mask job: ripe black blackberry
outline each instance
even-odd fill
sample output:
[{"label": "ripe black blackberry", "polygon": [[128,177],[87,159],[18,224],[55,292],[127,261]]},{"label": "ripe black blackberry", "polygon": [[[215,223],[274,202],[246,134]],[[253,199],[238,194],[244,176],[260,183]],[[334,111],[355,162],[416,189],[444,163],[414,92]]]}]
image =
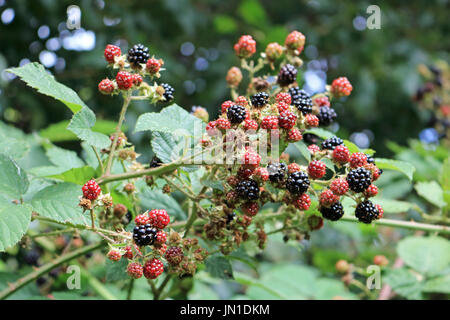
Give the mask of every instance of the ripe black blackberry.
[{"label": "ripe black blackberry", "polygon": [[344,212],[343,205],[338,201],[331,206],[329,207],[320,207],[319,210],[324,218],[328,220],[335,221],[339,220],[344,214]]},{"label": "ripe black blackberry", "polygon": [[370,163],[375,164],[375,161],[373,157],[369,155],[365,155],[367,156],[367,163]]},{"label": "ripe black blackberry", "polygon": [[329,125],[336,120],[337,116],[337,115],[334,109],[329,107],[320,107],[319,113],[317,116],[319,119],[319,125],[322,126],[327,126]]},{"label": "ripe black blackberry", "polygon": [[282,86],[287,86],[296,81],[297,74],[297,70],[294,66],[290,64],[287,64],[281,68],[277,78],[277,82]]},{"label": "ripe black blackberry", "polygon": [[269,95],[265,92],[260,92],[251,96],[251,103],[253,107],[259,108],[264,106],[268,103]]},{"label": "ripe black blackberry", "polygon": [[285,163],[272,163],[267,166],[267,170],[269,174],[269,177],[270,181],[275,183],[284,180],[286,175],[287,167]]},{"label": "ripe black blackberry", "polygon": [[319,138],[319,137],[313,134],[309,133],[304,133],[303,136],[303,141],[308,144],[318,144]]},{"label": "ripe black blackberry", "polygon": [[150,224],[144,224],[146,225],[136,226],[133,230],[133,238],[135,243],[139,246],[153,245],[154,241],[155,241],[158,230],[155,228]]},{"label": "ripe black blackberry", "polygon": [[163,83],[159,85],[164,88],[164,92],[163,97],[165,98],[166,102],[169,102],[174,99],[174,95],[175,91],[173,87],[166,83]]},{"label": "ripe black blackberry", "polygon": [[298,110],[304,114],[311,113],[312,113],[313,102],[307,92],[303,90],[298,87],[293,87],[295,88],[290,88],[288,92],[291,96],[293,106],[294,104]]},{"label": "ripe black blackberry", "polygon": [[368,188],[372,181],[372,175],[370,171],[362,167],[358,168],[350,171],[348,174],[346,179],[349,185],[349,188],[353,191],[359,193],[357,192],[362,192]]},{"label": "ripe black blackberry", "polygon": [[247,200],[257,200],[259,197],[260,190],[257,182],[251,179],[247,179],[249,180],[244,180],[238,183],[235,190],[240,199]]},{"label": "ripe black blackberry", "polygon": [[371,201],[367,200],[358,204],[355,210],[355,215],[358,219],[359,221],[364,223],[369,224],[374,220],[378,218],[379,214],[379,212],[377,208]]},{"label": "ripe black blackberry", "polygon": [[246,108],[240,105],[231,105],[227,110],[227,116],[230,123],[234,124],[238,124],[244,121],[246,117]]},{"label": "ripe black blackberry", "polygon": [[332,137],[323,141],[321,145],[322,149],[334,150],[336,146],[342,145],[343,144],[343,140],[342,139],[335,136],[333,137]]},{"label": "ripe black blackberry", "polygon": [[232,213],[227,214],[226,219],[226,223],[227,225],[231,223],[234,219],[236,215],[237,214],[233,211]]},{"label": "ripe black blackberry", "polygon": [[161,166],[163,164],[161,160],[156,156],[153,156],[153,157],[150,162],[150,168],[155,168]]},{"label": "ripe black blackberry", "polygon": [[310,181],[307,173],[301,171],[297,171],[289,175],[286,183],[286,187],[289,192],[296,195],[305,193],[309,187],[310,185]]},{"label": "ripe black blackberry", "polygon": [[134,67],[139,67],[139,64],[143,64],[147,62],[147,61],[150,57],[148,48],[141,44],[136,44],[136,45],[129,49],[127,57],[128,62]]}]

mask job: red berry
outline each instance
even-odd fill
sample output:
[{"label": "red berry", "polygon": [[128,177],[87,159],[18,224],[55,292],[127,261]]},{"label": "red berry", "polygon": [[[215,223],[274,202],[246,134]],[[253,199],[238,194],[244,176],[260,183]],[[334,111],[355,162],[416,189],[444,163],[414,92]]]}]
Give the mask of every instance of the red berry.
[{"label": "red berry", "polygon": [[319,197],[319,201],[322,206],[328,207],[332,205],[338,201],[339,200],[339,196],[338,196],[331,191],[330,189],[326,189],[321,193]]},{"label": "red berry", "polygon": [[376,196],[378,193],[378,189],[376,185],[371,184],[363,193],[366,198],[367,196],[367,198]]},{"label": "red berry", "polygon": [[252,56],[256,51],[256,41],[249,35],[243,35],[234,46],[234,48],[236,55],[240,58],[248,58]]},{"label": "red berry", "polygon": [[278,103],[282,102],[288,105],[292,104],[291,103],[291,95],[289,93],[285,92],[281,92],[276,95],[275,101]]},{"label": "red berry", "polygon": [[121,56],[121,49],[118,47],[114,45],[108,44],[105,49],[104,51],[104,55],[107,62],[112,63],[114,63],[114,57],[118,57]]},{"label": "red berry", "polygon": [[311,154],[315,154],[315,153],[320,151],[320,147],[314,144],[312,144],[308,146],[308,150],[309,150]]},{"label": "red berry", "polygon": [[309,176],[313,179],[318,179],[324,176],[326,172],[326,165],[322,161],[316,160],[312,160],[314,161],[311,161],[308,167],[308,172]]},{"label": "red berry", "polygon": [[170,222],[170,218],[166,210],[162,209],[152,209],[148,214],[150,218],[150,224],[151,224],[155,227],[161,229],[165,228]]},{"label": "red berry", "polygon": [[269,178],[269,173],[267,169],[266,168],[258,167],[254,172],[254,177],[259,180],[263,182],[267,181]]},{"label": "red berry", "polygon": [[163,256],[165,253],[167,249],[167,245],[165,244],[166,243],[162,244],[158,247],[160,248],[154,248],[156,249],[158,254],[161,256]]},{"label": "red berry", "polygon": [[305,42],[305,37],[301,32],[294,30],[286,37],[285,42],[285,46],[289,48],[289,49],[301,51],[303,49]]},{"label": "red berry", "polygon": [[331,85],[331,93],[336,97],[349,96],[352,90],[352,86],[348,79],[345,77],[341,77],[334,80],[333,81]]},{"label": "red berry", "polygon": [[304,211],[308,210],[310,208],[311,202],[310,196],[306,193],[303,194],[294,199],[294,206],[298,209]]},{"label": "red berry", "polygon": [[110,94],[116,89],[116,85],[115,84],[112,80],[108,79],[104,79],[99,83],[98,87],[99,91],[104,94]]},{"label": "red berry", "polygon": [[206,130],[208,135],[211,136],[213,136],[217,134],[216,125],[216,121],[210,121],[206,126]]},{"label": "red berry", "polygon": [[144,225],[150,223],[150,218],[145,214],[141,214],[135,217],[135,225],[137,226]]},{"label": "red berry", "polygon": [[250,177],[254,172],[255,168],[253,167],[249,167],[241,166],[238,171],[236,175],[242,179],[246,179]]},{"label": "red berry", "polygon": [[167,233],[161,230],[157,232],[156,237],[155,243],[159,244],[163,244],[166,243],[167,239]]},{"label": "red berry", "polygon": [[107,254],[108,259],[112,261],[118,261],[120,260],[122,256],[120,252],[117,250],[111,249],[113,250],[110,250]]},{"label": "red berry", "polygon": [[375,164],[371,163],[368,163],[364,165],[364,168],[370,171],[372,175],[372,182],[376,181],[378,179],[382,172]]},{"label": "red berry", "polygon": [[222,130],[226,130],[231,128],[231,124],[229,120],[224,118],[220,118],[216,120],[215,123],[216,128]]},{"label": "red berry", "polygon": [[244,123],[244,129],[247,130],[255,130],[255,132],[258,128],[258,123],[254,120],[245,120]]},{"label": "red berry", "polygon": [[259,210],[259,206],[258,203],[254,202],[248,202],[244,204],[243,204],[241,208],[244,214],[245,214],[251,217],[256,215],[257,214]]},{"label": "red berry", "polygon": [[248,102],[245,96],[238,96],[236,99],[234,104],[240,105],[245,107],[248,106]]},{"label": "red berry", "polygon": [[327,96],[320,96],[322,97],[315,98],[313,101],[317,106],[322,107],[330,107],[330,102]]},{"label": "red berry", "polygon": [[288,173],[290,174],[296,172],[301,171],[301,166],[294,162],[288,165]]},{"label": "red berry", "polygon": [[231,106],[235,104],[233,101],[229,100],[228,100],[224,102],[223,102],[221,106],[221,111],[222,113],[226,113],[227,109]]},{"label": "red berry", "polygon": [[340,146],[336,146],[334,150],[332,155],[335,162],[342,164],[348,162],[350,158],[349,150],[346,146],[342,145],[338,145]]},{"label": "red berry", "polygon": [[89,199],[89,200],[93,200],[97,199],[101,192],[101,188],[100,187],[95,180],[88,180],[90,181],[86,182],[84,186],[82,187],[83,197]]},{"label": "red berry", "polygon": [[273,129],[277,129],[278,127],[278,117],[274,116],[267,116],[263,118],[261,124],[261,128],[268,130]]},{"label": "red berry", "polygon": [[135,86],[139,86],[143,81],[143,79],[141,75],[137,74],[133,74],[132,76],[133,80],[133,85]]},{"label": "red berry", "polygon": [[242,163],[248,167],[252,168],[256,169],[255,168],[259,166],[261,160],[261,156],[257,153],[253,151],[246,151],[242,158]]},{"label": "red berry", "polygon": [[155,279],[163,273],[164,269],[163,263],[160,260],[156,259],[146,260],[144,267],[143,273],[144,273],[145,278],[150,279]]},{"label": "red berry", "polygon": [[303,138],[303,137],[300,130],[296,128],[292,128],[288,133],[288,141],[292,142],[296,142],[302,140]]},{"label": "red berry", "polygon": [[182,249],[179,247],[171,247],[166,251],[165,256],[166,259],[169,264],[174,266],[179,264],[183,259],[184,255]]},{"label": "red berry", "polygon": [[311,114],[307,114],[305,117],[305,125],[308,127],[318,127],[319,125],[319,118],[315,115]]},{"label": "red berry", "polygon": [[316,215],[313,215],[309,217],[307,221],[308,221],[308,224],[311,230],[318,230],[322,228],[323,226],[323,218]]},{"label": "red berry", "polygon": [[127,90],[131,88],[133,84],[133,76],[129,73],[125,71],[119,71],[116,76],[116,82],[118,86],[119,89],[123,90]]},{"label": "red berry", "polygon": [[356,168],[361,167],[367,164],[367,157],[364,153],[358,152],[354,153],[350,156],[349,164],[350,163],[351,168]]},{"label": "red berry", "polygon": [[134,255],[133,254],[132,250],[130,246],[126,246],[124,250],[125,250],[125,254],[124,252],[123,257],[127,258],[128,259],[132,259]]},{"label": "red berry", "polygon": [[297,119],[297,117],[293,112],[286,110],[288,111],[282,111],[280,114],[278,118],[278,122],[280,127],[288,130],[294,127],[296,123]]},{"label": "red berry", "polygon": [[375,206],[377,209],[379,213],[377,219],[381,219],[383,217],[384,211],[381,205],[377,204],[375,204]]},{"label": "red berry", "polygon": [[143,273],[143,268],[141,264],[137,263],[130,263],[127,268],[127,272],[129,276],[135,279],[138,279],[142,277]]},{"label": "red berry", "polygon": [[330,190],[335,194],[340,196],[345,194],[348,190],[349,189],[349,185],[347,181],[344,179],[339,178],[334,180],[333,180],[330,185]]},{"label": "red berry", "polygon": [[289,111],[289,104],[288,104],[284,102],[278,102],[276,105],[277,108],[279,113],[286,112],[284,111]]},{"label": "red berry", "polygon": [[160,69],[162,64],[161,61],[154,58],[151,58],[147,60],[146,65],[146,70],[152,75],[154,75],[159,72]]}]

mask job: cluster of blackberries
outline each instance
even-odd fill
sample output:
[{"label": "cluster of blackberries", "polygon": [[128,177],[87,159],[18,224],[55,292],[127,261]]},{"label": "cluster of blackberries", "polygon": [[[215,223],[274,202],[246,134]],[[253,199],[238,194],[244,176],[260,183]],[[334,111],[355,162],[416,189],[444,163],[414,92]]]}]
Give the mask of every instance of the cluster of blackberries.
[{"label": "cluster of blackberries", "polygon": [[144,224],[146,225],[136,226],[133,230],[133,238],[135,242],[138,246],[143,246],[152,245],[155,241],[158,230],[150,224]]}]

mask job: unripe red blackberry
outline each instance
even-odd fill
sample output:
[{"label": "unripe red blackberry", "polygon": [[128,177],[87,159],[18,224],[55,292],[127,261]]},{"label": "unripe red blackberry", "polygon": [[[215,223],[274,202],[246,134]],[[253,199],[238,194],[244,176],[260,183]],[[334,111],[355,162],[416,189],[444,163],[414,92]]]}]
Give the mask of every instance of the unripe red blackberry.
[{"label": "unripe red blackberry", "polygon": [[233,101],[229,100],[226,101],[221,104],[221,111],[222,113],[226,113],[227,109],[231,106],[235,104]]},{"label": "unripe red blackberry", "polygon": [[288,138],[288,141],[292,142],[296,142],[302,140],[303,137],[300,130],[296,128],[292,128],[294,129],[289,130],[287,138]]},{"label": "unripe red blackberry", "polygon": [[389,260],[383,255],[375,255],[373,259],[374,264],[382,267],[387,266],[389,264]]},{"label": "unripe red blackberry", "polygon": [[118,261],[120,260],[122,256],[120,252],[120,251],[113,249],[111,250],[107,253],[107,255],[108,259],[112,261]]},{"label": "unripe red blackberry", "polygon": [[246,97],[244,96],[239,96],[234,100],[235,104],[246,107],[247,105],[248,107],[248,102]]},{"label": "unripe red blackberry", "polygon": [[289,111],[284,111],[282,112],[281,112],[278,118],[278,123],[281,128],[289,130],[295,126],[297,119],[297,117],[293,112]]},{"label": "unripe red blackberry", "polygon": [[215,122],[215,127],[220,130],[226,130],[231,128],[231,124],[229,120],[224,118],[218,118]]},{"label": "unripe red blackberry", "polygon": [[279,102],[276,103],[277,110],[278,108],[279,113],[287,111],[290,111],[290,107],[289,104],[288,104],[284,102],[281,101]]},{"label": "unripe red blackberry", "polygon": [[298,172],[290,173],[288,177],[286,183],[286,189],[292,194],[297,195],[305,193],[308,189],[310,185],[310,181],[307,174],[306,173],[301,171],[296,171]]},{"label": "unripe red blackberry", "polygon": [[266,92],[260,92],[251,96],[250,100],[253,107],[258,108],[264,107],[268,102],[269,96]]},{"label": "unripe red blackberry", "polygon": [[363,193],[366,198],[373,197],[375,197],[378,193],[378,189],[376,185],[371,184]]},{"label": "unripe red blackberry", "polygon": [[319,202],[321,206],[329,207],[338,201],[339,201],[339,196],[335,195],[330,189],[325,189],[327,190],[322,191],[319,197]]},{"label": "unripe red blackberry", "polygon": [[309,149],[310,153],[314,155],[316,153],[320,151],[320,147],[314,144],[312,144],[308,146],[308,151]]},{"label": "unripe red blackberry", "polygon": [[248,179],[253,173],[255,169],[254,167],[245,166],[241,166],[238,170],[237,175],[240,179]]},{"label": "unripe red blackberry", "polygon": [[127,246],[124,248],[125,252],[122,256],[128,259],[133,259],[133,257],[134,255],[132,250],[130,246]]},{"label": "unripe red blackberry", "polygon": [[144,265],[143,272],[145,278],[150,279],[155,279],[163,273],[164,269],[163,263],[160,260],[156,259],[150,259],[152,260],[147,260]]},{"label": "unripe red blackberry", "polygon": [[282,102],[287,103],[285,104],[290,105],[292,100],[291,99],[291,95],[289,93],[285,92],[281,92],[277,94],[275,100],[277,103]]},{"label": "unripe red blackberry", "polygon": [[116,81],[118,88],[122,90],[126,90],[130,89],[133,85],[133,75],[125,71],[119,71],[116,76]]},{"label": "unripe red blackberry", "polygon": [[247,113],[246,108],[238,104],[230,106],[227,110],[227,117],[231,124],[238,124],[242,122],[246,119]]},{"label": "unripe red blackberry", "polygon": [[249,35],[243,35],[234,46],[234,48],[236,55],[240,58],[248,58],[252,56],[256,51],[256,41]]},{"label": "unripe red blackberry", "polygon": [[269,174],[269,177],[270,181],[275,183],[284,180],[286,175],[287,167],[285,163],[271,163],[267,166],[267,170]]},{"label": "unripe red blackberry", "polygon": [[259,197],[260,190],[258,184],[255,180],[249,179],[248,180],[244,180],[238,183],[238,184],[235,189],[236,193],[237,193],[238,197],[244,200],[257,200]]},{"label": "unripe red blackberry", "polygon": [[334,80],[333,81],[331,85],[331,90],[330,90],[334,97],[339,97],[346,96],[350,95],[350,94],[352,90],[352,86],[346,77],[341,77]]},{"label": "unripe red blackberry", "polygon": [[137,44],[130,48],[127,55],[127,59],[133,67],[140,67],[140,64],[145,64],[150,57],[148,48],[141,44]]},{"label": "unripe red blackberry", "polygon": [[289,174],[299,171],[301,171],[301,166],[294,162],[288,165],[288,172]]},{"label": "unripe red blackberry", "polygon": [[242,80],[243,76],[241,70],[237,67],[233,67],[229,69],[226,76],[226,81],[228,85],[232,88],[237,88]]},{"label": "unripe red blackberry", "polygon": [[259,206],[257,202],[247,202],[241,206],[243,213],[251,217],[255,216],[258,212],[259,210]]},{"label": "unripe red blackberry", "polygon": [[156,234],[156,236],[155,243],[159,244],[163,244],[166,243],[167,239],[167,235],[165,231],[159,230]]},{"label": "unripe red blackberry", "polygon": [[254,172],[254,177],[255,179],[260,181],[263,182],[267,181],[269,178],[269,173],[267,169],[266,168],[258,167]]},{"label": "unripe red blackberry", "polygon": [[309,209],[311,204],[311,200],[309,195],[307,193],[303,193],[295,198],[293,203],[296,208],[302,211],[305,211]]},{"label": "unripe red blackberry", "polygon": [[349,186],[347,181],[345,179],[337,178],[338,179],[333,180],[330,185],[330,190],[335,194],[339,196],[343,195],[349,190]]},{"label": "unripe red blackberry", "polygon": [[159,229],[164,229],[170,222],[170,218],[166,210],[162,209],[153,209],[148,213],[150,220],[150,224]]},{"label": "unripe red blackberry", "polygon": [[92,179],[85,183],[83,187],[82,186],[83,197],[90,200],[96,200],[99,196],[101,193],[101,189],[100,187],[95,180]]},{"label": "unripe red blackberry", "polygon": [[258,123],[254,120],[252,120],[248,119],[250,120],[245,120],[244,123],[244,129],[247,130],[255,130],[255,132],[258,128]]},{"label": "unripe red blackberry", "polygon": [[339,145],[335,147],[332,154],[333,160],[338,163],[341,164],[347,163],[350,159],[349,149],[345,146],[343,145]]},{"label": "unripe red blackberry", "polygon": [[146,70],[150,75],[154,75],[158,73],[160,69],[163,64],[162,60],[154,59],[156,58],[151,58],[147,60],[146,65]]},{"label": "unripe red blackberry", "polygon": [[285,46],[290,49],[293,50],[297,50],[301,52],[303,47],[304,47],[305,41],[305,36],[300,32],[295,30],[288,34],[288,35],[285,40]]},{"label": "unripe red blackberry", "polygon": [[322,207],[324,206],[319,207],[319,210],[324,218],[328,220],[335,221],[339,220],[344,214],[343,206],[342,206],[341,202],[338,201],[329,207]]},{"label": "unripe red blackberry", "polygon": [[147,214],[140,214],[135,217],[135,225],[138,226],[139,226],[151,223],[150,222],[150,219]]},{"label": "unripe red blackberry", "polygon": [[242,164],[243,164],[251,168],[256,169],[259,165],[261,160],[261,156],[257,153],[253,151],[246,151],[242,158]]},{"label": "unripe red blackberry", "polygon": [[349,172],[346,179],[348,183],[351,190],[358,193],[362,192],[368,188],[372,181],[371,172],[368,170],[364,168],[360,167],[361,168],[354,169]]},{"label": "unripe red blackberry", "polygon": [[326,165],[322,161],[316,160],[314,160],[310,162],[308,166],[308,172],[309,176],[313,179],[319,179],[323,177],[325,175],[326,171]]},{"label": "unripe red blackberry", "polygon": [[287,86],[291,84],[296,81],[297,73],[297,68],[290,64],[286,64],[281,68],[277,78],[277,82],[282,86]]},{"label": "unripe red blackberry", "polygon": [[114,58],[117,57],[121,56],[121,49],[118,47],[114,45],[108,44],[105,49],[104,52],[104,56],[107,62],[112,63],[114,63]]},{"label": "unripe red blackberry", "polygon": [[375,205],[379,213],[377,219],[381,219],[383,217],[384,211],[384,210],[381,205],[377,204]]},{"label": "unripe red blackberry", "polygon": [[323,141],[321,145],[322,149],[334,150],[338,145],[343,145],[343,140],[335,136],[334,136]]},{"label": "unripe red blackberry", "polygon": [[129,276],[135,279],[138,279],[142,277],[143,273],[143,268],[141,264],[137,263],[130,263],[127,268],[127,272]]},{"label": "unripe red blackberry", "polygon": [[313,103],[320,107],[330,107],[330,102],[327,96],[320,96],[322,97],[318,97],[313,100]]},{"label": "unripe red blackberry", "polygon": [[364,153],[358,152],[354,153],[350,156],[350,158],[349,163],[352,168],[362,167],[367,164],[367,157]]},{"label": "unripe red blackberry", "polygon": [[180,247],[171,247],[166,251],[165,256],[165,257],[167,261],[170,265],[175,266],[179,264],[183,259],[184,256],[183,251]]},{"label": "unripe red blackberry", "polygon": [[329,107],[321,107],[317,116],[319,118],[319,122],[320,126],[327,126],[329,125],[336,120],[337,116],[337,115],[334,109]]},{"label": "unripe red blackberry", "polygon": [[319,125],[319,120],[317,116],[312,114],[306,114],[305,119],[304,121],[306,126],[309,128],[314,127],[318,127]]},{"label": "unripe red blackberry", "polygon": [[99,83],[98,88],[98,90],[103,94],[109,94],[113,93],[116,88],[116,84],[112,80],[108,79],[104,79]]},{"label": "unripe red blackberry", "polygon": [[216,121],[211,121],[206,125],[205,129],[207,133],[209,136],[213,136],[217,134],[218,130],[217,132],[216,125]]},{"label": "unripe red blackberry", "polygon": [[276,116],[267,116],[262,119],[261,126],[262,129],[270,130],[273,129],[278,129],[278,117]]},{"label": "unripe red blackberry", "polygon": [[371,201],[367,200],[366,201],[360,202],[357,206],[355,210],[355,214],[356,218],[358,218],[359,221],[364,223],[369,224],[374,220],[378,218],[379,213],[377,208]]},{"label": "unripe red blackberry", "polygon": [[336,262],[335,266],[336,270],[340,273],[346,273],[350,270],[350,266],[348,262],[345,260],[340,260]]}]

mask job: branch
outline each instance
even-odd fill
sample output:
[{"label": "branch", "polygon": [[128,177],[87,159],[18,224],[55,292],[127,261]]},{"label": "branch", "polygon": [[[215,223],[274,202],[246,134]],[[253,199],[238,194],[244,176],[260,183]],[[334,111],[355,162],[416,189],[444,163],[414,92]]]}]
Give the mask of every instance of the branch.
[{"label": "branch", "polygon": [[29,283],[52,270],[58,266],[73,259],[77,258],[87,253],[95,250],[100,248],[106,244],[102,241],[88,246],[83,247],[72,252],[59,257],[53,261],[46,264],[25,276],[19,279],[15,283],[9,284],[7,288],[0,292],[0,300],[5,299]]}]

